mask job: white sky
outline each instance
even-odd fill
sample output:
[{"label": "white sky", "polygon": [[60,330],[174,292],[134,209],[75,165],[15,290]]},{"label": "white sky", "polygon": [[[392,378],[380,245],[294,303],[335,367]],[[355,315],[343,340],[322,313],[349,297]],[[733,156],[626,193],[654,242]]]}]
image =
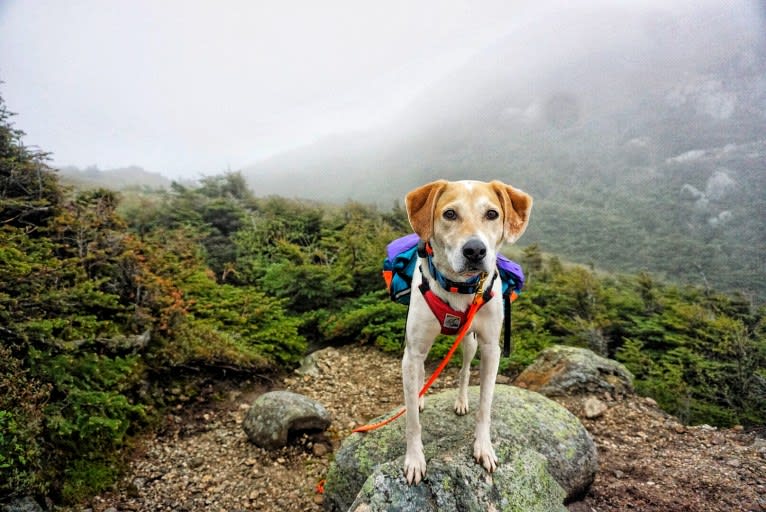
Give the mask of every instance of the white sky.
[{"label": "white sky", "polygon": [[363,128],[387,120],[426,87],[507,32],[524,16],[529,2],[508,0],[476,2],[455,0],[388,0],[384,1],[342,0],[302,1],[0,0],[0,93],[10,111],[16,112],[15,127],[26,131],[25,143],[52,152],[54,165],[98,165],[101,169],[135,164],[170,176],[210,174],[247,165],[265,156],[328,134]]},{"label": "white sky", "polygon": [[[53,165],[97,165],[103,169],[135,164],[173,177],[208,175],[242,167],[277,152],[312,141],[329,134],[362,129],[391,120],[414,98],[475,54],[518,27],[531,23],[545,24],[573,5],[597,8],[601,5],[692,6],[717,0],[591,0],[581,3],[562,0],[219,0],[0,0],[0,86],[8,110],[18,113],[14,125],[27,133],[25,143],[52,153]],[[554,39],[540,46],[557,47]]]}]

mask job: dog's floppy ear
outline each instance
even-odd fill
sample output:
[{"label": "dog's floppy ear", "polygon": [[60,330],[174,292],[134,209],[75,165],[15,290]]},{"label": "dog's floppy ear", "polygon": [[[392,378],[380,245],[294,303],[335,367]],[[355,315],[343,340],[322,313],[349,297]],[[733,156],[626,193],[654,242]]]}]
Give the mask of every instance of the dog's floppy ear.
[{"label": "dog's floppy ear", "polygon": [[526,229],[528,224],[533,202],[533,198],[521,190],[505,184],[499,181],[492,181],[490,184],[496,193],[499,199],[503,209],[504,221],[504,237],[507,242],[512,243],[519,239]]},{"label": "dog's floppy ear", "polygon": [[428,241],[432,235],[433,227],[433,215],[436,201],[448,182],[445,180],[438,180],[422,186],[408,193],[405,199],[406,208],[409,221],[415,233],[417,233],[422,240]]}]

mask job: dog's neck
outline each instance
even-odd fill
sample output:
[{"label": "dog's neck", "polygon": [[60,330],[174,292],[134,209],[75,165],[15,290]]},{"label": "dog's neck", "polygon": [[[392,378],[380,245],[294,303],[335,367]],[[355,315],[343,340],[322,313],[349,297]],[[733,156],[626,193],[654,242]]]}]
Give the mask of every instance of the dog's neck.
[{"label": "dog's neck", "polygon": [[465,294],[470,295],[475,294],[479,287],[481,278],[480,274],[464,280],[454,280],[447,277],[447,275],[439,270],[433,260],[433,251],[428,242],[421,240],[418,245],[418,254],[421,260],[421,271],[435,282],[446,292],[453,294]]},{"label": "dog's neck", "polygon": [[419,264],[421,274],[427,288],[431,290],[435,296],[455,310],[465,311],[472,301],[477,291],[484,285],[485,295],[485,301],[490,300],[493,294],[492,290],[498,272],[494,272],[492,276],[483,283],[481,274],[464,281],[453,281],[439,271],[433,260],[433,254],[428,243],[421,240],[418,246]]},{"label": "dog's neck", "polygon": [[449,293],[458,294],[474,294],[478,290],[481,276],[477,275],[465,281],[457,281],[447,278],[444,273],[439,271],[433,261],[433,257],[428,254],[425,258],[430,276],[437,282],[439,286]]}]

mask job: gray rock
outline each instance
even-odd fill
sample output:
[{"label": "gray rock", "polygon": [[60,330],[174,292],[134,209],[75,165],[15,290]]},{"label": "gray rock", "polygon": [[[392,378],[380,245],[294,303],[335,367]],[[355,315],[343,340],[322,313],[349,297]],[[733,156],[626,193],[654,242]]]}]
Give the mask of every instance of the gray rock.
[{"label": "gray rock", "polygon": [[243,422],[243,428],[249,439],[258,446],[267,449],[275,449],[287,445],[291,435],[300,432],[320,432],[326,430],[331,422],[331,417],[325,408],[319,403],[303,395],[285,391],[276,391],[263,394],[257,398],[248,411]]},{"label": "gray rock", "polygon": [[736,188],[737,183],[729,174],[726,169],[719,169],[711,175],[707,182],[705,195],[710,199],[714,201],[720,201],[726,198],[726,197],[732,190]]},{"label": "gray rock", "polygon": [[[425,453],[428,466],[426,478],[417,486],[409,486],[404,479],[402,468],[405,449],[405,418],[366,434],[352,434],[343,442],[328,473],[325,489],[325,509],[331,511],[378,511],[401,510],[436,511],[471,511],[500,510],[552,512],[565,510],[563,503],[584,493],[593,481],[597,468],[596,448],[590,436],[578,419],[558,404],[538,394],[510,386],[496,385],[492,414],[492,440],[499,462],[498,469],[490,476],[472,457],[475,415],[456,416],[452,410],[457,390],[449,390],[429,397],[426,408],[421,415]],[[473,412],[478,406],[479,387],[470,387],[469,402]]]},{"label": "gray rock", "polygon": [[584,401],[584,410],[585,416],[589,419],[593,419],[601,416],[608,408],[607,404],[600,400],[596,397],[591,396]]},{"label": "gray rock", "polygon": [[695,201],[705,197],[705,194],[699,190],[695,187],[687,183],[683,185],[680,192],[680,196],[682,200]]},{"label": "gray rock", "polygon": [[295,369],[295,373],[301,376],[319,377],[320,373],[316,356],[313,354],[309,354],[303,358],[300,362],[299,368]]},{"label": "gray rock", "polygon": [[2,512],[43,512],[44,509],[30,496],[25,496],[14,500],[9,503],[2,506]]},{"label": "gray rock", "polygon": [[588,349],[566,346],[554,346],[543,351],[536,361],[522,372],[514,381],[515,385],[550,396],[589,394],[607,392],[617,395],[633,394],[633,375],[621,364],[616,361],[599,356]]}]

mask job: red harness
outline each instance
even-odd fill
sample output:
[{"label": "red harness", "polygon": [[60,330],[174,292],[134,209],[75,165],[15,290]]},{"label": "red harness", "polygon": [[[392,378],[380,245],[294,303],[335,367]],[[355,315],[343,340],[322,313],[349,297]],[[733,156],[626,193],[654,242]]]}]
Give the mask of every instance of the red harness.
[{"label": "red harness", "polygon": [[[427,280],[424,275],[422,282],[419,288],[426,302],[439,323],[441,327],[441,334],[450,335],[455,335],[466,322],[467,316],[467,312],[460,311],[454,309],[435,294],[430,288]],[[493,297],[492,286],[497,275],[496,272],[489,284],[487,285],[483,294],[483,299],[477,311]]]}]

